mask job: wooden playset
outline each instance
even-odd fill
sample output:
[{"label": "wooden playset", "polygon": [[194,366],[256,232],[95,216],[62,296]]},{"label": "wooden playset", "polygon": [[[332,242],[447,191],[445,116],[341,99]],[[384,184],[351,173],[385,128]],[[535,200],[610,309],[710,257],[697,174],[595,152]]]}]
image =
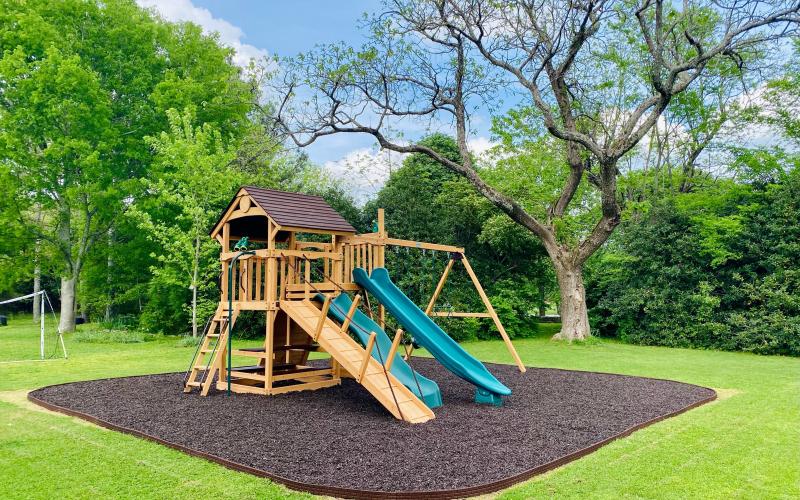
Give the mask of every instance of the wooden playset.
[{"label": "wooden playset", "polygon": [[[402,334],[401,329],[395,333],[390,352],[375,356],[375,332],[364,346],[349,335],[350,322],[364,294],[362,287],[353,281],[353,271],[360,268],[369,273],[384,266],[387,245],[448,252],[451,257],[425,309],[427,316],[491,318],[521,372],[525,369],[512,343],[461,248],[453,246],[392,238],[386,233],[383,210],[378,211],[377,232],[360,234],[320,197],[245,186],[239,190],[210,233],[221,245],[221,300],[199,346],[185,381],[185,393],[197,387],[204,396],[213,388],[235,392],[274,395],[295,391],[320,389],[340,384],[343,377],[351,377],[361,384],[396,418],[415,423],[424,422],[434,417],[432,410],[393,375],[391,368]],[[435,312],[434,306],[444,287],[449,273],[457,262],[462,263],[486,308],[484,312]],[[263,345],[255,348],[228,348],[230,330],[242,311],[263,311],[267,319]],[[328,316],[332,298],[347,292],[355,292],[355,297],[342,323]],[[310,352],[327,352],[331,363],[325,367],[307,363]],[[233,367],[228,363],[232,356],[252,358],[252,365]],[[231,245],[243,239],[262,248],[246,251]],[[375,321],[384,329],[386,308],[380,303]]]}]

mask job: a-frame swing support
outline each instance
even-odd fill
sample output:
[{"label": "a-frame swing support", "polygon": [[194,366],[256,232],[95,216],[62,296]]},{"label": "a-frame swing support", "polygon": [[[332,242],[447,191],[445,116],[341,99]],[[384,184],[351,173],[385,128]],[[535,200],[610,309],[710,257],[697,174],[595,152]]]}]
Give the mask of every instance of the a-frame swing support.
[{"label": "a-frame swing support", "polygon": [[[426,308],[425,312],[428,316],[435,317],[439,316],[458,317],[491,318],[504,341],[509,352],[512,356],[520,372],[524,373],[526,369],[513,344],[483,288],[479,280],[466,257],[463,253],[453,252],[436,287]],[[482,301],[486,308],[486,312],[437,312],[433,311],[435,304],[443,289],[449,274],[453,267],[456,261],[461,261]]]},{"label": "a-frame swing support", "polygon": [[[450,252],[450,258],[425,310],[426,315],[433,317],[441,316],[458,317],[491,318],[495,326],[499,332],[509,352],[513,358],[520,372],[525,373],[526,369],[513,344],[468,260],[462,248],[446,245],[393,238],[389,238],[385,226],[384,209],[378,208],[378,232],[373,234],[377,237],[377,241],[384,245],[399,246],[429,250]],[[433,311],[435,304],[443,289],[449,274],[456,261],[461,261],[482,301],[487,312],[445,312],[441,313]],[[383,327],[385,322],[384,317],[385,312],[381,306],[379,310],[379,323]]]}]

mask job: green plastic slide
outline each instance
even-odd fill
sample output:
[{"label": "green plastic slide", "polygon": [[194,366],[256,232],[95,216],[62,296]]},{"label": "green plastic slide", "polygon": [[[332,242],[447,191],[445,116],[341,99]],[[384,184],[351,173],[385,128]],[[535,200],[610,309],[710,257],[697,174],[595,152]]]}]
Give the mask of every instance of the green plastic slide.
[{"label": "green plastic slide", "polygon": [[353,271],[353,280],[376,297],[398,321],[404,328],[413,334],[417,342],[425,348],[446,368],[464,380],[476,386],[476,402],[498,405],[502,404],[502,396],[511,395],[511,390],[495,378],[482,363],[468,353],[421,310],[392,282],[385,268],[375,268],[370,277],[364,269],[358,268]]},{"label": "green plastic slide", "polygon": [[[440,390],[436,382],[425,377],[412,369],[399,353],[396,353],[390,371],[400,382],[432,409],[442,406],[442,398]],[[384,362],[391,349],[392,341],[380,326],[357,308],[349,325],[349,330],[362,345],[366,347],[371,331],[376,333],[375,348],[373,348],[372,355],[378,362]],[[339,322],[343,322],[353,302],[347,294],[342,293],[331,301],[328,315]],[[315,298],[320,301],[325,300],[321,294]]]}]

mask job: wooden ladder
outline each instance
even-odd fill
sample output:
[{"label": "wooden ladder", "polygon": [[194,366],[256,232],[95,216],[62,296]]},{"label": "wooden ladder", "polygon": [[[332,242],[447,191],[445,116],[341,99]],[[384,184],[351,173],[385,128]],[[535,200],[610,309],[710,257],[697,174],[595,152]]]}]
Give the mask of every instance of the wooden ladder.
[{"label": "wooden ladder", "polygon": [[[201,388],[201,395],[206,397],[213,382],[214,377],[222,365],[226,349],[228,330],[228,320],[233,327],[239,314],[239,308],[234,304],[232,312],[228,310],[227,304],[221,302],[194,358],[190,374],[184,388],[185,393],[190,393],[195,386]],[[204,373],[204,378],[200,377]]]},{"label": "wooden ladder", "polygon": [[321,311],[309,300],[281,301],[280,306],[292,320],[296,322],[315,341],[383,405],[394,417],[412,423],[422,423],[434,418],[433,412],[413,393],[401,383],[379,362],[371,356],[372,345],[365,349],[349,336],[346,326],[340,326],[326,316],[326,311]]}]

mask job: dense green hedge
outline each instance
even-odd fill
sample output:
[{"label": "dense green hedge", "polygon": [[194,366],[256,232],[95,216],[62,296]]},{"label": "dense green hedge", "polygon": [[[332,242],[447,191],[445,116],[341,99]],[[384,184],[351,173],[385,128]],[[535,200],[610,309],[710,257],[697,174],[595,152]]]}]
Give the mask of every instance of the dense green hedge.
[{"label": "dense green hedge", "polygon": [[644,216],[623,225],[609,248],[594,261],[589,271],[588,298],[596,333],[618,337],[625,341],[646,344],[750,351],[763,354],[800,355],[800,176],[796,171],[776,183],[761,185],[729,184],[724,188],[677,196],[660,201]]}]

